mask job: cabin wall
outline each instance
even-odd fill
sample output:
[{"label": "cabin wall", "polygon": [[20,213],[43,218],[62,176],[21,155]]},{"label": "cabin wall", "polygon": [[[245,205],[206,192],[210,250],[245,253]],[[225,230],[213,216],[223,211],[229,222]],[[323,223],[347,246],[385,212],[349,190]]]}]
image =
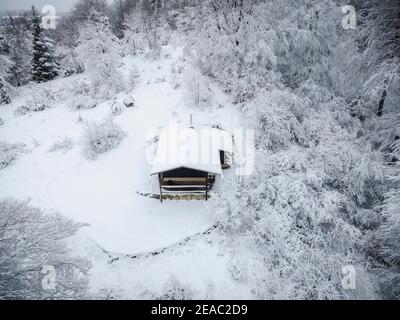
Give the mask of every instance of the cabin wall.
[{"label": "cabin wall", "polygon": [[185,192],[201,191],[203,192],[212,188],[215,181],[215,176],[205,172],[187,168],[179,168],[173,170],[167,171],[161,174],[160,175],[160,185],[163,190],[171,192]]}]

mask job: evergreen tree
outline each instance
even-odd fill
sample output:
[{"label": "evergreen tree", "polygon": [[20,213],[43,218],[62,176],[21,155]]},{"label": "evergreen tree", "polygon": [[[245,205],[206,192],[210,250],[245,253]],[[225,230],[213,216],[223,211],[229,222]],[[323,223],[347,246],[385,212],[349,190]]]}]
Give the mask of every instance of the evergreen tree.
[{"label": "evergreen tree", "polygon": [[3,36],[4,35],[0,35],[0,105],[7,104],[11,102],[8,92],[9,85],[6,80],[11,64],[9,60],[6,55],[7,54],[9,53],[9,46],[6,40]]},{"label": "evergreen tree", "polygon": [[32,65],[31,72],[32,80],[36,82],[43,82],[51,80],[55,78],[58,74],[58,64],[54,56],[53,49],[53,42],[44,35],[44,32],[41,26],[41,19],[35,7],[32,7],[32,19],[33,51]]},{"label": "evergreen tree", "polygon": [[11,100],[8,94],[7,89],[7,84],[3,77],[0,76],[0,105],[2,105],[7,104],[11,102]]}]

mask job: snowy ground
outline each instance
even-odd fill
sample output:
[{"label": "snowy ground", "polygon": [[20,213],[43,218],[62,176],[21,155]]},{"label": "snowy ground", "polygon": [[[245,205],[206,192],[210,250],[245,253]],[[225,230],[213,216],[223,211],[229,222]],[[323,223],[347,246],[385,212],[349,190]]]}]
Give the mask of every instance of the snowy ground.
[{"label": "snowy ground", "polygon": [[[165,46],[163,59],[153,61],[143,56],[126,57],[124,70],[127,74],[135,65],[139,73],[138,84],[128,93],[133,95],[136,105],[115,118],[115,122],[126,132],[127,136],[119,147],[101,155],[95,161],[87,160],[82,156],[80,143],[85,121],[93,120],[100,121],[109,115],[112,100],[104,102],[94,109],[82,111],[71,110],[66,102],[51,109],[22,116],[16,116],[12,113],[23,101],[24,97],[16,101],[1,114],[5,124],[0,127],[0,141],[25,143],[30,152],[24,154],[10,166],[0,171],[0,198],[11,196],[20,199],[31,198],[31,203],[47,210],[55,210],[78,221],[85,222],[91,225],[83,230],[85,234],[106,250],[118,253],[132,254],[154,250],[176,243],[188,236],[205,230],[214,224],[213,214],[208,212],[205,201],[167,201],[163,203],[140,195],[136,192],[153,192],[157,190],[156,181],[149,176],[150,166],[145,157],[149,143],[146,139],[149,132],[166,126],[174,122],[188,123],[191,113],[196,124],[217,124],[231,128],[238,125],[238,116],[231,110],[228,114],[221,105],[227,107],[227,98],[222,94],[215,95],[207,108],[192,107],[185,97],[185,88],[175,88],[176,78],[184,76],[171,73],[173,65],[180,62],[180,50]],[[64,152],[47,152],[53,143],[66,137],[74,140],[73,148]],[[52,85],[62,87],[76,81],[78,76],[53,81]]]}]

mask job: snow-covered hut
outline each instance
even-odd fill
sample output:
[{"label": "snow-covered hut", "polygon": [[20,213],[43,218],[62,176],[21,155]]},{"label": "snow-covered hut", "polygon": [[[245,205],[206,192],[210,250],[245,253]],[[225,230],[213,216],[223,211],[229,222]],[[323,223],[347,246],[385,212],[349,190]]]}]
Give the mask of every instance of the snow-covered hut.
[{"label": "snow-covered hut", "polygon": [[226,131],[216,128],[200,127],[202,128],[184,127],[179,127],[175,125],[168,128],[162,131],[159,137],[157,149],[150,175],[158,175],[160,198],[162,202],[163,193],[171,194],[204,194],[207,201],[208,192],[213,186],[217,176],[223,176],[222,170],[230,167],[230,160],[233,153],[233,141],[232,134]]}]

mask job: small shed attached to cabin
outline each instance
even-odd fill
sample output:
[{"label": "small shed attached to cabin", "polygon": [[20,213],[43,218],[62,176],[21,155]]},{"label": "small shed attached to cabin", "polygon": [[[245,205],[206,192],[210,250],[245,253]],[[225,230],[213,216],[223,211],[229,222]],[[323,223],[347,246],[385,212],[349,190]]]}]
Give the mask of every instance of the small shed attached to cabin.
[{"label": "small shed attached to cabin", "polygon": [[229,160],[233,152],[233,144],[232,135],[225,131],[215,128],[181,128],[174,126],[166,129],[160,134],[156,154],[151,171],[151,176],[158,175],[160,198],[161,202],[164,194],[197,194],[203,195],[207,201],[208,195],[208,191],[213,187],[217,176],[223,176],[222,170],[230,167]]}]

